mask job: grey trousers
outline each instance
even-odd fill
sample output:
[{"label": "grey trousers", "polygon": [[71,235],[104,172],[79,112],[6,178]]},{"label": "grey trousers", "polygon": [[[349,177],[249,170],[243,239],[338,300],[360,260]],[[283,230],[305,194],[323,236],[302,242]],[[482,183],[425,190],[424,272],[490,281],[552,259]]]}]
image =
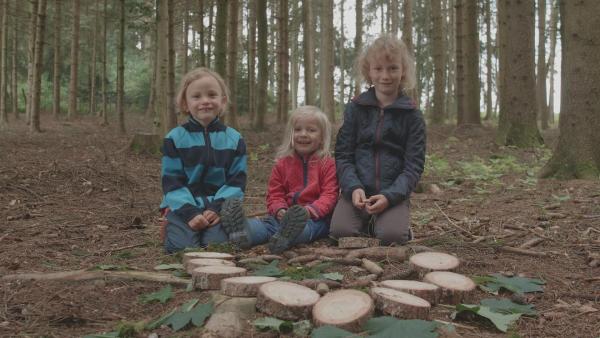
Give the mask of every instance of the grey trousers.
[{"label": "grey trousers", "polygon": [[412,239],[412,233],[410,227],[410,222],[409,199],[402,202],[385,210],[381,213],[377,215],[368,215],[366,211],[355,208],[351,201],[346,200],[344,197],[340,197],[333,213],[330,229],[330,233],[331,237],[336,238],[358,236],[373,236],[381,240],[382,245],[388,245],[393,243],[402,244]]}]

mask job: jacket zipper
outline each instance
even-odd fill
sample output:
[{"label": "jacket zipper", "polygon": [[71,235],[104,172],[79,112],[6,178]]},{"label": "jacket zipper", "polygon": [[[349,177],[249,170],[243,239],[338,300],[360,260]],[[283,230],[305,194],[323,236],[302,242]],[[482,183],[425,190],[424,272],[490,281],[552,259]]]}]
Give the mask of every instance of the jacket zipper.
[{"label": "jacket zipper", "polygon": [[378,122],[376,127],[375,136],[375,144],[376,148],[375,153],[375,185],[376,193],[378,194],[380,190],[380,166],[379,147],[379,143],[381,140],[381,126],[383,122],[384,111],[381,107],[379,110]]}]

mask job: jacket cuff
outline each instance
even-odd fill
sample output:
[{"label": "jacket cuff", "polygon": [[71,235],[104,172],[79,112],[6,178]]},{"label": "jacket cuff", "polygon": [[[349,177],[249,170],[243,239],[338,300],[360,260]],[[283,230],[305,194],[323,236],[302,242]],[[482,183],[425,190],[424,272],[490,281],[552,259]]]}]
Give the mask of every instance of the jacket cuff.
[{"label": "jacket cuff", "polygon": [[173,211],[181,220],[187,224],[190,220],[199,215],[203,213],[204,209],[199,208],[196,206],[189,204],[185,204],[185,205],[178,209],[174,211]]},{"label": "jacket cuff", "polygon": [[310,213],[311,218],[312,218],[316,220],[322,218],[322,215],[318,208],[312,204],[308,204],[310,205],[306,205],[305,208],[308,208],[312,210],[316,216],[315,218],[311,217],[313,216],[313,213]]},{"label": "jacket cuff", "polygon": [[407,198],[400,194],[393,194],[387,191],[383,191],[380,193],[384,196],[385,196],[389,203],[389,206],[394,206],[398,204]]}]

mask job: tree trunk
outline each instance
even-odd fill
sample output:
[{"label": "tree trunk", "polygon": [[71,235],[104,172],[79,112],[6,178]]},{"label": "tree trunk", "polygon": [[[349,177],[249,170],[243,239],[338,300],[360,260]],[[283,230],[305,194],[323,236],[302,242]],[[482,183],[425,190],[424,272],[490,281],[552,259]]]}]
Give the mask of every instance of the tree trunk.
[{"label": "tree trunk", "polygon": [[7,94],[8,71],[7,66],[7,46],[8,16],[8,1],[4,1],[0,4],[1,8],[1,21],[0,44],[1,51],[0,56],[0,124],[0,128],[4,128],[8,125],[7,102],[8,95]]},{"label": "tree trunk", "polygon": [[506,1],[506,18],[507,26],[506,37],[507,37],[505,54],[507,58],[506,67],[504,72],[505,80],[505,96],[501,103],[508,105],[500,109],[506,113],[506,124],[502,127],[507,129],[501,133],[506,136],[500,140],[502,144],[520,147],[528,147],[541,144],[543,142],[537,128],[536,119],[534,59],[534,4],[533,0],[525,1]]},{"label": "tree trunk", "polygon": [[493,71],[492,62],[493,50],[491,38],[491,0],[485,0],[485,13],[486,39],[486,94],[485,101],[486,111],[485,120],[490,120],[493,116],[492,96],[493,86],[492,75]]},{"label": "tree trunk", "polygon": [[199,51],[198,49],[199,54],[200,66],[206,67],[205,48],[205,32],[204,23],[205,9],[204,0],[198,0],[198,7],[197,9],[198,21],[199,47]]},{"label": "tree trunk", "polygon": [[256,121],[256,70],[256,55],[257,51],[256,40],[256,0],[248,0],[248,25],[249,29],[248,36],[248,113],[250,122],[253,123]]},{"label": "tree trunk", "polygon": [[93,23],[94,27],[92,34],[92,47],[91,68],[91,72],[90,76],[91,82],[90,94],[89,103],[89,108],[90,114],[96,115],[96,65],[97,55],[98,17],[99,12],[97,6],[97,2],[94,2],[93,6],[94,10],[94,19]]},{"label": "tree trunk", "polygon": [[107,33],[108,18],[107,5],[107,0],[104,0],[103,7],[103,32],[102,37],[103,43],[102,54],[103,52],[102,61],[102,75],[101,79],[102,83],[102,121],[101,125],[106,126],[108,123],[107,108],[108,110],[107,95],[107,90],[106,86],[107,78],[107,40],[108,42]]},{"label": "tree trunk", "polygon": [[457,109],[456,113],[458,125],[463,125],[465,118],[465,75],[464,44],[464,16],[463,14],[465,10],[464,5],[465,0],[456,0],[455,11],[455,39],[456,43],[455,56],[456,63],[455,84],[455,89],[456,105]]},{"label": "tree trunk", "polygon": [[279,52],[278,63],[279,67],[278,72],[278,116],[281,117],[280,122],[287,122],[289,93],[289,54],[288,41],[289,37],[288,30],[289,19],[288,10],[288,0],[281,0],[279,3],[279,19],[278,23],[279,33]]},{"label": "tree trunk", "polygon": [[334,67],[334,57],[333,50],[334,46],[333,9],[334,5],[332,0],[323,0],[321,3],[321,14],[320,18],[321,28],[321,41],[320,64],[321,69],[320,72],[321,83],[320,88],[321,95],[320,96],[321,109],[329,118],[332,123],[335,121],[334,88],[334,81],[333,77]]},{"label": "tree trunk", "polygon": [[40,0],[38,3],[36,26],[36,39],[34,55],[33,85],[32,90],[31,115],[30,132],[41,132],[40,125],[40,108],[41,86],[41,82],[43,53],[45,28],[45,23],[47,3],[46,0]]},{"label": "tree trunk", "polygon": [[548,119],[549,123],[554,123],[554,90],[555,92],[554,83],[554,76],[555,72],[554,68],[555,60],[555,55],[557,38],[558,20],[558,5],[557,0],[552,1],[551,17],[549,26],[550,34],[550,51],[548,63],[547,70],[550,74],[549,102],[549,106],[547,111],[549,116]]},{"label": "tree trunk", "polygon": [[218,0],[217,3],[216,28],[215,37],[215,49],[214,53],[215,57],[215,71],[225,78],[226,75],[226,64],[227,56],[226,52],[227,44],[227,28],[228,6],[228,0]]},{"label": "tree trunk", "polygon": [[498,96],[497,101],[499,106],[498,119],[498,126],[496,140],[499,143],[503,143],[506,138],[507,129],[507,116],[508,112],[506,110],[508,107],[506,100],[506,71],[508,59],[507,50],[508,29],[507,10],[505,1],[497,2],[497,24],[498,28],[497,33],[498,69],[496,76],[496,81],[498,89]]},{"label": "tree trunk", "polygon": [[78,69],[79,61],[78,57],[79,53],[79,44],[80,22],[80,0],[73,0],[73,17],[72,30],[71,53],[71,66],[70,73],[69,96],[69,102],[67,115],[67,119],[72,119],[75,114],[77,114],[78,86]]},{"label": "tree trunk", "polygon": [[412,34],[413,26],[413,17],[412,13],[413,9],[413,0],[404,0],[403,13],[403,18],[402,39],[406,45],[409,51],[413,51],[414,46],[412,40],[413,42],[413,32]]},{"label": "tree trunk", "polygon": [[464,34],[463,46],[464,56],[464,110],[462,123],[472,125],[481,125],[480,110],[480,91],[479,68],[479,39],[477,21],[477,1],[463,1],[463,16],[462,20],[464,24],[463,28]]},{"label": "tree trunk", "polygon": [[392,0],[389,2],[390,10],[390,33],[395,37],[397,37],[399,29],[399,12],[398,10],[400,6],[399,1],[400,0]]},{"label": "tree trunk", "polygon": [[26,98],[26,122],[28,125],[31,121],[31,106],[33,91],[33,80],[34,62],[34,58],[36,35],[36,21],[38,17],[36,14],[37,13],[38,3],[39,0],[32,0],[30,8],[31,8],[31,14],[30,18],[29,29],[28,58],[28,65],[27,88],[28,92]]},{"label": "tree trunk", "polygon": [[311,0],[303,0],[302,2],[304,38],[303,42],[304,54],[304,70],[305,92],[305,105],[314,105],[316,102],[315,74],[314,63],[314,21],[311,4]]},{"label": "tree trunk", "polygon": [[559,124],[560,135],[557,146],[552,157],[542,171],[541,176],[546,177],[552,176],[566,179],[577,178],[597,180],[600,176],[600,137],[597,131],[600,127],[600,115],[597,110],[600,103],[600,69],[600,54],[597,49],[600,42],[600,17],[596,14],[600,13],[600,1],[560,1],[562,49],[561,80],[561,104]]},{"label": "tree trunk", "polygon": [[170,1],[166,0],[157,0],[157,39],[156,48],[158,48],[156,87],[156,111],[161,117],[160,125],[162,136],[166,135],[170,130],[176,126],[177,122],[176,116],[172,111],[169,100],[168,83],[168,73],[169,53],[168,49],[169,29],[169,12],[168,8]]},{"label": "tree trunk", "polygon": [[188,42],[189,22],[189,10],[188,5],[189,7],[188,1],[184,1],[182,5],[184,11],[183,14],[182,51],[181,54],[181,65],[182,69],[181,74],[183,75],[187,73],[189,68],[188,62],[189,40]]},{"label": "tree trunk", "polygon": [[257,40],[258,58],[258,73],[257,96],[259,98],[257,104],[257,116],[255,124],[255,128],[259,130],[263,130],[266,122],[264,121],[267,107],[266,103],[267,93],[268,71],[268,57],[267,52],[268,48],[267,44],[268,34],[268,25],[266,9],[267,5],[265,0],[256,0],[256,13],[258,32]]},{"label": "tree trunk", "polygon": [[206,66],[210,68],[211,66],[212,46],[213,31],[214,19],[214,4],[212,0],[209,0],[209,20],[208,31],[206,35],[207,47],[207,52],[205,56],[205,62]]},{"label": "tree trunk", "polygon": [[53,75],[53,115],[55,119],[58,119],[61,112],[60,104],[61,102],[61,86],[60,84],[61,76],[61,16],[62,0],[55,0],[54,45]]},{"label": "tree trunk", "polygon": [[[355,35],[354,39],[355,55],[359,56],[362,51],[363,45],[362,47],[363,24],[363,0],[356,0],[355,7],[355,15],[356,19],[355,26]],[[355,76],[354,93],[355,96],[360,94],[361,90],[361,82],[359,76]]]},{"label": "tree trunk", "polygon": [[538,119],[541,120],[541,128],[544,130],[549,128],[548,119],[548,110],[546,90],[546,82],[547,78],[545,46],[546,42],[546,0],[537,0],[538,6],[538,44],[536,90],[537,111]]},{"label": "tree trunk", "polygon": [[156,116],[155,102],[156,90],[156,72],[157,68],[156,64],[158,56],[158,49],[156,45],[157,35],[156,22],[151,30],[151,34],[149,46],[150,47],[146,49],[149,55],[149,66],[151,69],[150,82],[150,86],[148,102],[146,110],[144,114],[146,118],[155,118]]},{"label": "tree trunk", "polygon": [[236,100],[237,96],[237,83],[236,79],[237,71],[237,59],[238,41],[237,37],[238,15],[238,0],[229,0],[229,6],[228,10],[229,14],[228,18],[229,22],[228,35],[228,50],[229,56],[227,60],[228,64],[227,71],[228,85],[230,93],[230,97],[228,99],[228,106],[229,111],[227,115],[227,120],[230,126],[234,128],[238,128],[237,117],[237,104]]},{"label": "tree trunk", "polygon": [[340,89],[339,98],[339,103],[343,111],[343,106],[345,103],[345,92],[344,94],[345,88],[345,56],[344,58],[345,50],[345,46],[344,48],[345,43],[344,22],[344,4],[345,0],[340,0],[340,10],[341,22],[340,37],[339,56],[340,62],[339,60],[340,66],[339,64],[340,70],[340,80],[339,85]]},{"label": "tree trunk", "polygon": [[301,27],[302,16],[299,10],[299,4],[296,0],[291,3],[292,7],[291,12],[292,14],[290,30],[292,36],[290,40],[291,41],[290,64],[291,71],[290,74],[290,88],[291,104],[290,109],[292,110],[296,109],[298,102],[299,71],[300,59],[299,42],[298,40],[300,27]]},{"label": "tree trunk", "polygon": [[119,0],[119,36],[118,40],[117,63],[117,111],[119,128],[119,132],[123,135],[126,131],[125,127],[124,114],[124,56],[125,42],[124,38],[125,34],[125,0]]},{"label": "tree trunk", "polygon": [[444,104],[445,98],[445,67],[446,63],[445,58],[446,49],[444,45],[445,40],[443,33],[443,19],[441,11],[441,0],[431,0],[432,15],[432,36],[433,44],[432,49],[433,55],[434,77],[434,83],[433,106],[431,117],[431,122],[434,124],[441,124],[444,122],[445,110]]},{"label": "tree trunk", "polygon": [[[19,117],[19,113],[18,100],[19,95],[18,92],[18,74],[17,70],[18,66],[17,60],[18,48],[18,42],[19,40],[17,31],[20,20],[15,16],[12,21],[12,40],[11,63],[12,67],[11,68],[12,73],[11,80],[11,90],[12,98],[11,102],[12,106],[12,111],[16,121]],[[14,2],[13,10],[16,11],[19,6],[18,2]]]},{"label": "tree trunk", "polygon": [[447,35],[447,41],[448,50],[447,55],[448,59],[447,64],[447,84],[446,82],[447,92],[445,106],[447,110],[446,119],[453,119],[457,116],[456,109],[456,32],[455,28],[456,16],[454,9],[455,1],[453,0],[447,0],[446,13],[447,11],[449,17],[447,27],[446,25]]}]

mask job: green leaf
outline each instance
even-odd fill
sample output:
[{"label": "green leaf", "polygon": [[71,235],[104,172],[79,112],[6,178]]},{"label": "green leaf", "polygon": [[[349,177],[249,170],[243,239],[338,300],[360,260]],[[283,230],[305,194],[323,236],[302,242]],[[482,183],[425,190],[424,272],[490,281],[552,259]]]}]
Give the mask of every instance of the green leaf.
[{"label": "green leaf", "polygon": [[293,323],[288,321],[281,320],[273,317],[262,317],[264,318],[259,318],[255,320],[253,324],[257,329],[262,330],[273,330],[282,333],[287,333],[292,332],[293,328]]},{"label": "green leaf", "polygon": [[386,316],[386,317],[371,318],[364,327],[371,335],[370,337],[385,338],[383,337],[398,338],[437,338],[439,334],[435,331],[439,325],[438,323],[424,320],[400,320],[393,317]]},{"label": "green leaf", "polygon": [[326,273],[322,274],[323,277],[330,280],[337,281],[342,281],[344,276],[340,273],[338,272],[335,272],[331,273]]},{"label": "green leaf", "polygon": [[119,332],[117,331],[113,331],[111,332],[102,333],[96,334],[92,334],[83,336],[83,338],[119,338]]},{"label": "green leaf", "polygon": [[177,308],[173,309],[154,321],[146,325],[146,329],[151,330],[153,330],[159,327],[165,323],[177,310]]},{"label": "green leaf", "polygon": [[318,328],[312,331],[311,338],[356,338],[361,337],[348,331],[332,326],[327,325]]},{"label": "green leaf", "polygon": [[283,275],[284,273],[277,266],[279,262],[279,260],[273,260],[272,262],[267,265],[262,266],[252,265],[252,267],[254,270],[253,275],[257,276],[261,276],[278,277]]},{"label": "green leaf", "polygon": [[184,269],[183,264],[175,263],[171,264],[161,264],[154,267],[154,270],[182,270]]},{"label": "green leaf", "polygon": [[180,311],[183,312],[187,312],[189,311],[198,303],[199,299],[191,299],[185,303],[180,307]]},{"label": "green leaf", "polygon": [[176,277],[185,278],[191,277],[191,275],[185,271],[181,270],[176,270],[172,272],[172,275]]},{"label": "green leaf", "polygon": [[301,320],[303,321],[294,322],[293,325],[293,331],[294,335],[302,337],[305,337],[309,336],[310,332],[311,332],[312,326],[311,322],[308,320]]},{"label": "green leaf", "polygon": [[191,317],[191,312],[183,312],[179,311],[175,313],[170,317],[168,319],[164,324],[165,325],[170,325],[175,332],[176,332],[185,327],[190,323]]},{"label": "green leaf", "polygon": [[494,294],[498,294],[498,291],[502,288],[513,292],[519,294],[530,292],[543,292],[543,286],[545,282],[539,279],[534,279],[522,277],[506,277],[500,274],[491,274],[488,276],[478,276],[474,278],[475,282],[479,284],[481,289]]},{"label": "green leaf", "polygon": [[208,302],[210,303],[202,304],[197,306],[192,310],[190,311],[192,324],[197,327],[201,327],[203,326],[205,321],[214,311],[214,307],[212,302]]},{"label": "green leaf", "polygon": [[499,299],[490,298],[481,300],[480,304],[483,306],[489,307],[492,311],[505,314],[517,313],[534,316],[538,313],[534,310],[534,306],[530,304],[524,305],[518,304],[511,301],[507,299]]},{"label": "green leaf", "polygon": [[143,305],[144,304],[150,303],[154,301],[158,301],[163,304],[168,300],[172,298],[173,297],[172,288],[172,287],[173,286],[169,285],[156,292],[151,293],[142,295],[140,297],[140,301]]},{"label": "green leaf", "polygon": [[99,270],[106,271],[113,270],[111,271],[117,270],[121,271],[126,270],[130,270],[130,268],[126,266],[109,264],[100,264],[102,265],[98,265],[92,268],[92,270]]},{"label": "green leaf", "polygon": [[488,319],[502,332],[507,332],[509,327],[517,321],[520,317],[522,313],[505,314],[493,311],[489,307],[485,306],[474,305],[468,304],[459,304],[456,306],[457,314],[467,311],[467,312],[471,312]]}]

